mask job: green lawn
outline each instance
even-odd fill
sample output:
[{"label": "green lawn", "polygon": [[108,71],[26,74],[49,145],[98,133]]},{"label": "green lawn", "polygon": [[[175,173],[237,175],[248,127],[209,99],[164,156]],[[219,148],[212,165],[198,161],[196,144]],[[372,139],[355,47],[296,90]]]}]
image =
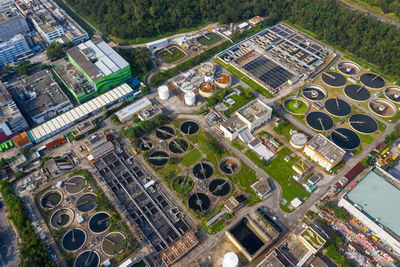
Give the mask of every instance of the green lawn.
[{"label": "green lawn", "polygon": [[174,164],[167,164],[167,165],[162,167],[157,170],[157,172],[160,176],[162,178],[166,180],[170,180],[182,172],[182,169],[178,166]]},{"label": "green lawn", "polygon": [[278,126],[273,128],[276,133],[280,135],[285,136],[288,141],[290,138],[290,130],[296,130],[296,127],[289,122],[285,120],[286,121],[281,122]]},{"label": "green lawn", "polygon": [[195,163],[201,160],[201,153],[196,149],[194,149],[192,150],[183,156],[182,161],[181,163],[185,166],[188,167],[192,166]]},{"label": "green lawn", "polygon": [[210,46],[216,43],[221,40],[221,37],[214,33],[207,33],[205,34],[207,37],[202,36],[197,39],[199,43],[205,46]]},{"label": "green lawn", "polygon": [[371,143],[375,140],[374,139],[371,135],[363,134],[358,134],[360,138],[362,143],[370,144]]},{"label": "green lawn", "polygon": [[243,94],[241,95],[233,95],[231,98],[236,102],[234,105],[224,112],[224,114],[228,117],[237,110],[242,107],[246,104],[250,102],[250,101],[254,99],[254,97],[248,98],[244,97]]},{"label": "green lawn", "polygon": [[[302,114],[306,112],[308,108],[306,104],[306,103],[300,100],[298,101],[294,99],[291,99],[285,102],[285,107],[289,112],[298,114]],[[297,102],[299,106],[296,109],[295,104]]]},{"label": "green lawn", "polygon": [[245,148],[237,141],[235,141],[231,143],[231,145],[240,151],[241,151]]},{"label": "green lawn", "polygon": [[186,55],[183,51],[176,47],[170,47],[166,49],[165,49],[157,54],[163,61],[170,64],[175,62],[185,57]]}]

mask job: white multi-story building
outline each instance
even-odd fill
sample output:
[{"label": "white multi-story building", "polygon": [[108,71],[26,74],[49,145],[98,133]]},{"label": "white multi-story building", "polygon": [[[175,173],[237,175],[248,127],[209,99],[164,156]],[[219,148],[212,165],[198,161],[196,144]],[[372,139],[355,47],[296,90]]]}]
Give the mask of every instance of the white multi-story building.
[{"label": "white multi-story building", "polygon": [[0,66],[5,65],[12,62],[25,59],[33,55],[32,51],[24,37],[20,34],[18,34],[8,41],[0,43]]},{"label": "white multi-story building", "polygon": [[26,33],[30,31],[29,27],[26,21],[24,16],[15,8],[11,8],[3,11],[0,11],[0,42],[4,42],[9,40],[16,35]]},{"label": "white multi-story building", "polygon": [[46,40],[49,44],[65,35],[64,29],[54,18],[50,12],[43,10],[39,11],[41,12],[37,12],[33,15],[31,17],[33,24],[38,32],[40,33],[42,37],[46,39]]},{"label": "white multi-story building", "polygon": [[14,0],[0,0],[0,12],[4,12],[3,11],[11,9],[12,5],[15,3]]}]

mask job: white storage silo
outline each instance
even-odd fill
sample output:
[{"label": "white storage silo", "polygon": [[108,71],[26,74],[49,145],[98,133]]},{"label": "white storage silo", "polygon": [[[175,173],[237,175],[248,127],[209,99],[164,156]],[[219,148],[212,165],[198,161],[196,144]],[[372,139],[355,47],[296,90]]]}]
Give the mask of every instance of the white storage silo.
[{"label": "white storage silo", "polygon": [[193,106],[195,104],[196,100],[196,95],[191,91],[186,93],[185,94],[185,103],[190,106]]},{"label": "white storage silo", "polygon": [[237,255],[233,252],[229,252],[225,254],[223,258],[223,267],[238,267],[239,263],[239,260]]},{"label": "white storage silo", "polygon": [[167,100],[169,97],[169,90],[167,86],[163,85],[164,86],[160,86],[158,89],[159,98],[162,100]]},{"label": "white storage silo", "polygon": [[207,82],[213,82],[214,80],[214,76],[212,72],[206,72],[204,75],[204,81]]}]

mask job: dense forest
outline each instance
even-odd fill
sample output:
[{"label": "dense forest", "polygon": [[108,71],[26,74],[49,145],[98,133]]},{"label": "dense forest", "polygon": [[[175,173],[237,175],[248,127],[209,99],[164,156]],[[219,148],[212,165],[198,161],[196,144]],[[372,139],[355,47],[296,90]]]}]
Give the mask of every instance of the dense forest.
[{"label": "dense forest", "polygon": [[372,6],[376,6],[380,8],[385,14],[390,13],[394,13],[399,19],[400,17],[400,4],[399,0],[361,0],[364,2]]}]

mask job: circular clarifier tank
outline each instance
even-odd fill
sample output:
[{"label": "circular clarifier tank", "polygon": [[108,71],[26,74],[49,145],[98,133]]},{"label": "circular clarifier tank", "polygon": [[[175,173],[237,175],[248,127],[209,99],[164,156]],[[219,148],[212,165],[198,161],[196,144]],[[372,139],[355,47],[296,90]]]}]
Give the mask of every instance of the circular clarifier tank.
[{"label": "circular clarifier tank", "polygon": [[378,129],[378,125],[376,121],[370,116],[364,114],[358,113],[357,114],[353,114],[349,119],[349,123],[352,128],[353,129],[358,132],[365,134],[371,134],[377,131]]},{"label": "circular clarifier tank", "polygon": [[320,101],[326,98],[327,97],[327,93],[326,89],[321,86],[314,84],[309,84],[311,85],[304,86],[302,89],[302,93],[304,97],[312,101]]},{"label": "circular clarifier tank", "polygon": [[363,86],[356,84],[349,84],[351,85],[347,85],[344,89],[344,94],[349,98],[355,101],[359,101],[360,102],[365,101],[369,99],[371,95],[368,89],[364,86]]},{"label": "circular clarifier tank", "polygon": [[324,106],[325,108],[331,115],[339,117],[343,117],[348,116],[351,112],[351,106],[345,101],[341,99],[337,98],[331,98],[326,101]]},{"label": "circular clarifier tank", "polygon": [[173,128],[168,126],[161,126],[156,129],[156,136],[161,139],[165,139],[164,140],[172,138],[175,134],[175,132]]},{"label": "circular clarifier tank", "polygon": [[218,178],[213,180],[212,180],[209,185],[209,191],[210,191],[212,195],[220,197],[225,196],[229,194],[231,190],[231,186],[228,180],[220,178]]},{"label": "circular clarifier tank", "polygon": [[189,197],[188,203],[189,207],[190,208],[196,211],[207,211],[210,206],[211,202],[209,198],[206,194],[200,193],[195,193]]},{"label": "circular clarifier tank", "polygon": [[360,74],[362,70],[360,66],[357,64],[353,62],[347,61],[343,61],[338,64],[338,68],[340,72],[346,75],[352,76]]},{"label": "circular clarifier tank", "polygon": [[372,73],[365,73],[360,76],[360,80],[363,85],[369,88],[374,89],[376,90],[381,89],[385,86],[386,83],[384,79],[380,76],[376,74]]},{"label": "circular clarifier tank", "polygon": [[169,144],[169,150],[173,153],[178,154],[185,153],[188,149],[189,145],[187,141],[183,139],[179,138],[175,139],[173,139]]},{"label": "circular clarifier tank", "polygon": [[122,233],[118,232],[113,232],[106,235],[102,243],[102,249],[105,254],[109,256],[113,256],[119,254],[125,247],[126,242],[126,238]]},{"label": "circular clarifier tank", "polygon": [[97,197],[95,194],[91,193],[89,193],[82,195],[77,201],[76,206],[79,211],[84,212],[88,212],[92,210],[96,207],[96,203]]},{"label": "circular clarifier tank", "polygon": [[233,175],[239,172],[240,168],[240,164],[238,160],[234,158],[229,157],[227,158],[223,158],[219,163],[219,167],[221,171],[225,174],[229,175]]},{"label": "circular clarifier tank", "polygon": [[180,128],[183,133],[191,135],[197,133],[199,130],[199,124],[193,121],[186,121],[182,123]]},{"label": "circular clarifier tank", "polygon": [[58,190],[50,190],[48,191],[42,195],[40,202],[42,208],[47,209],[53,209],[57,207],[61,202],[63,198],[63,193]]},{"label": "circular clarifier tank", "polygon": [[384,91],[385,96],[390,100],[396,103],[400,103],[400,87],[394,86],[389,86],[391,87],[387,87]]},{"label": "circular clarifier tank", "polygon": [[148,159],[151,164],[157,166],[162,166],[166,164],[167,164],[169,157],[167,153],[163,151],[156,151],[152,153],[151,153]]},{"label": "circular clarifier tank", "polygon": [[299,97],[289,97],[284,100],[284,108],[290,113],[297,115],[305,114],[308,110],[309,109],[309,105],[307,101],[303,98]]},{"label": "circular clarifier tank", "polygon": [[71,209],[67,208],[61,208],[53,213],[50,218],[50,222],[51,226],[57,229],[68,227],[72,222],[74,218],[74,213]]},{"label": "circular clarifier tank", "polygon": [[370,100],[368,104],[369,109],[374,113],[382,117],[391,117],[395,115],[396,113],[396,106],[392,103],[389,101],[385,99],[378,98],[376,99]]},{"label": "circular clarifier tank", "polygon": [[204,162],[200,162],[193,167],[193,174],[196,178],[201,179],[206,179],[210,178],[213,174],[214,172],[213,167],[209,164]]},{"label": "circular clarifier tank", "polygon": [[98,267],[100,263],[100,257],[98,253],[96,251],[92,250],[87,250],[78,255],[74,262],[74,267]]},{"label": "circular clarifier tank", "polygon": [[317,131],[326,131],[330,130],[333,127],[334,123],[332,117],[325,113],[324,112],[314,111],[315,112],[310,112],[306,117],[306,121],[309,126],[313,129]]},{"label": "circular clarifier tank", "polygon": [[66,181],[64,183],[66,187],[66,191],[71,194],[76,194],[82,191],[86,185],[86,180],[84,177],[80,176],[75,176]]},{"label": "circular clarifier tank", "polygon": [[65,250],[70,251],[75,251],[79,249],[83,246],[86,241],[87,236],[84,230],[79,228],[74,228],[66,233],[63,237],[62,240],[62,246]]},{"label": "circular clarifier tank", "polygon": [[335,128],[331,133],[331,140],[338,146],[346,150],[352,150],[357,148],[361,143],[361,141],[358,135],[352,130],[345,128]]},{"label": "circular clarifier tank", "polygon": [[322,81],[327,85],[331,87],[341,87],[345,85],[346,83],[346,78],[341,74],[336,72],[330,71],[328,72],[324,72],[322,75]]},{"label": "circular clarifier tank", "polygon": [[190,177],[186,176],[179,176],[174,180],[173,185],[173,187],[176,192],[183,194],[185,194],[189,192],[193,189],[194,185],[194,183],[192,179]]},{"label": "circular clarifier tank", "polygon": [[99,212],[95,214],[89,219],[89,224],[88,224],[90,231],[96,234],[98,234],[102,233],[108,229],[110,227],[111,223],[111,218],[109,214],[105,212]]},{"label": "circular clarifier tank", "polygon": [[152,147],[153,149],[153,144],[148,138],[144,137],[143,137],[139,139],[137,143],[137,147],[142,150],[145,151],[147,151],[151,149]]}]

